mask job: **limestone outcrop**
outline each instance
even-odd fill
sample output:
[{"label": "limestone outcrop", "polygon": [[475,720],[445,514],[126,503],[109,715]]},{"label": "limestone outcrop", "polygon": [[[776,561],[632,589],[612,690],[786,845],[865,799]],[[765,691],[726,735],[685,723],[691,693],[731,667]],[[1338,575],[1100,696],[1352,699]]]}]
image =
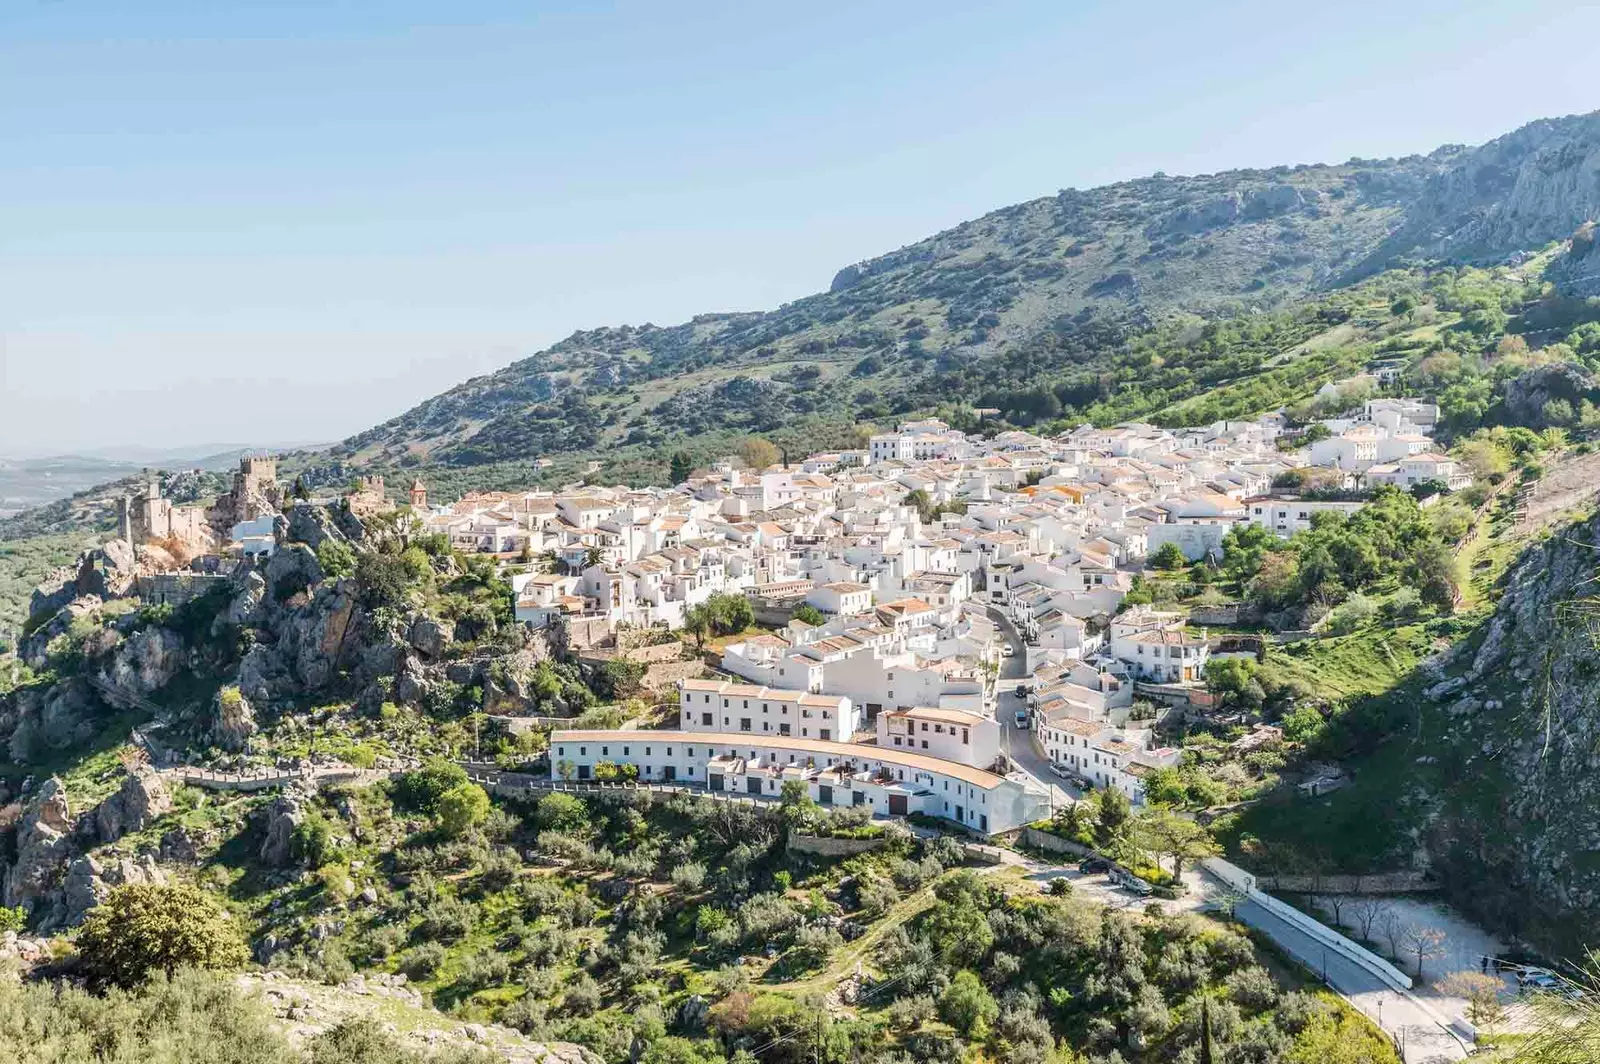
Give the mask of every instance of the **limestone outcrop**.
[{"label": "limestone outcrop", "polygon": [[101,842],[113,842],[130,833],[142,830],[173,807],[171,795],[160,775],[147,768],[141,767],[130,771],[125,777],[117,792],[103,801],[95,812],[95,823]]},{"label": "limestone outcrop", "polygon": [[269,804],[261,815],[263,838],[258,854],[260,861],[269,867],[282,868],[290,865],[293,858],[293,839],[295,831],[304,820],[311,795],[301,787],[295,786],[288,789]]},{"label": "limestone outcrop", "polygon": [[238,687],[224,687],[218,692],[214,702],[214,714],[211,729],[212,740],[222,749],[233,752],[242,751],[258,729],[254,712],[249,702]]},{"label": "limestone outcrop", "polygon": [[109,687],[133,697],[144,698],[163,687],[175,677],[187,660],[187,649],[181,636],[165,627],[146,627],[135,632],[124,641],[110,661],[100,672],[100,681]]},{"label": "limestone outcrop", "polygon": [[5,870],[0,899],[6,907],[23,906],[31,911],[58,883],[65,865],[74,853],[72,838],[75,828],[68,803],[65,785],[59,778],[51,777],[25,805],[17,827],[16,858]]}]

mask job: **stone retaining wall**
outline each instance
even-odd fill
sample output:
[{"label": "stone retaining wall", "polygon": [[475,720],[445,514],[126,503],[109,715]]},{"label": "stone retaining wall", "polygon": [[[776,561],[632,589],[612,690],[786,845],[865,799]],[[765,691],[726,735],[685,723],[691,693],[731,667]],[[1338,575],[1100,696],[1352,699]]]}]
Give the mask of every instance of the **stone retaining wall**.
[{"label": "stone retaining wall", "polygon": [[1022,843],[1052,853],[1084,857],[1092,855],[1094,851],[1090,848],[1078,843],[1031,826],[1026,826],[1022,830],[1020,837]]},{"label": "stone retaining wall", "polygon": [[796,852],[838,857],[855,855],[880,849],[890,841],[886,836],[864,839],[824,837],[794,833],[788,837],[788,848]]}]

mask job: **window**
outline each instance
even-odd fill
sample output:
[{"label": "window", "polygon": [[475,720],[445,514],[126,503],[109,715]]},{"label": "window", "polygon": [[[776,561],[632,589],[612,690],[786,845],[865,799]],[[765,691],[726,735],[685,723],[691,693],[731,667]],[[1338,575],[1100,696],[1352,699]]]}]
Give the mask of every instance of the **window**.
[{"label": "window", "polygon": [[831,729],[821,729],[819,733],[820,740],[827,741],[831,740]]},{"label": "window", "polygon": [[751,731],[751,722],[750,718],[740,718],[740,731],[745,732]]},{"label": "window", "polygon": [[925,739],[921,741],[921,749],[929,749],[929,742]]},{"label": "window", "polygon": [[702,726],[713,726],[713,715],[708,712],[701,714],[701,720]]}]

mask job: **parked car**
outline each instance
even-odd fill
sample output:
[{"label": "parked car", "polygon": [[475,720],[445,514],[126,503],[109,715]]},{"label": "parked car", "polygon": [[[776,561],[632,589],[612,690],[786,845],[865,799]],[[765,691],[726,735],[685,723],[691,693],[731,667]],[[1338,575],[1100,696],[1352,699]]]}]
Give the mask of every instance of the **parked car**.
[{"label": "parked car", "polygon": [[1011,657],[1015,655],[1015,647],[1007,642],[1006,644],[1002,644],[1000,652],[1002,657]]},{"label": "parked car", "polygon": [[1048,769],[1052,775],[1062,779],[1070,779],[1071,775],[1070,771],[1064,766],[1056,762],[1052,762],[1048,764]]},{"label": "parked car", "polygon": [[1536,985],[1543,987],[1556,985],[1557,981],[1553,973],[1547,969],[1529,966],[1518,971],[1516,977],[1518,985],[1525,988]]},{"label": "parked car", "polygon": [[1025,710],[1018,710],[1015,714],[1015,723],[1017,728],[1028,728],[1028,712]]},{"label": "parked car", "polygon": [[1032,693],[1033,688],[1031,684],[1023,683],[1019,683],[1014,690],[1020,695],[1026,695]]},{"label": "parked car", "polygon": [[1081,874],[1090,875],[1108,871],[1111,867],[1110,862],[1102,857],[1092,856],[1079,861],[1078,869]]},{"label": "parked car", "polygon": [[1153,886],[1142,879],[1130,874],[1124,874],[1121,878],[1120,885],[1123,889],[1139,896],[1149,896],[1153,891]]}]

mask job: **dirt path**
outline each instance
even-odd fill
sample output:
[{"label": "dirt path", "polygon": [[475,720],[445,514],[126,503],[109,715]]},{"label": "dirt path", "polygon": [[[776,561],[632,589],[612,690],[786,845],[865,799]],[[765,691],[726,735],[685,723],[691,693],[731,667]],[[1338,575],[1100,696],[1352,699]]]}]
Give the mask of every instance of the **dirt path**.
[{"label": "dirt path", "polygon": [[1561,460],[1537,482],[1517,523],[1517,532],[1522,533],[1533,532],[1552,521],[1565,511],[1583,504],[1600,494],[1600,451],[1589,454]]}]

